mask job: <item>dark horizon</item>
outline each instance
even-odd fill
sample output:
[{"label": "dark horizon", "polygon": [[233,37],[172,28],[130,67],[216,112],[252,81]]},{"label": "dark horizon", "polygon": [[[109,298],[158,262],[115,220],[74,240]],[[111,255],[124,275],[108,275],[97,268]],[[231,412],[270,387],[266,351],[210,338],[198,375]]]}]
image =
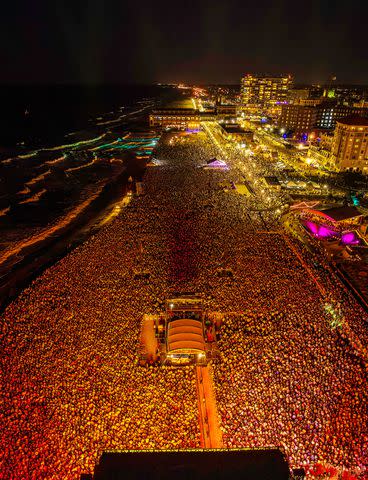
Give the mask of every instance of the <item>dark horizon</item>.
[{"label": "dark horizon", "polygon": [[0,84],[104,84],[117,83],[150,84],[154,83],[237,84],[246,72],[291,73],[297,83],[325,83],[332,74],[337,76],[337,84],[368,84],[368,63],[365,33],[365,21],[368,11],[368,5],[361,0],[348,3],[338,0],[332,6],[325,2],[312,0],[302,12],[300,7],[294,10],[286,0],[266,0],[261,5],[255,2],[246,5],[238,0],[218,3],[205,2],[182,5],[163,0],[153,3],[143,0],[137,6],[113,0],[104,3],[94,0],[86,4],[78,0],[72,3],[40,1],[36,4],[20,0],[15,3],[8,2],[2,9],[0,36],[2,48],[0,55],[1,64],[6,66],[0,72]]}]

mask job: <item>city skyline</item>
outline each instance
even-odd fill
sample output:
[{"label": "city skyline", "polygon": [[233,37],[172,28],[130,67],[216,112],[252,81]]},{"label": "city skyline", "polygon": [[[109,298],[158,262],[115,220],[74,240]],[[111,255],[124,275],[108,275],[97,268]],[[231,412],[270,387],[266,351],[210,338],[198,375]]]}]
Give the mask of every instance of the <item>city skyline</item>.
[{"label": "city skyline", "polygon": [[0,83],[80,83],[84,84],[169,82],[235,84],[246,72],[283,73],[292,74],[296,83],[317,83],[326,81],[334,73],[339,83],[368,84],[367,53],[364,37],[364,20],[368,5],[358,0],[348,8],[344,2],[338,0],[332,8],[325,2],[310,1],[307,10],[291,9],[286,1],[267,1],[260,6],[254,3],[245,6],[237,0],[224,4],[203,2],[198,5],[174,5],[164,0],[153,5],[144,0],[138,6],[127,6],[113,0],[103,4],[96,1],[90,2],[87,10],[82,2],[74,2],[73,6],[59,2],[51,5],[42,0],[35,6],[21,0],[17,5],[8,4],[3,8],[0,34],[3,47],[0,57],[3,65],[8,66],[0,73]]}]

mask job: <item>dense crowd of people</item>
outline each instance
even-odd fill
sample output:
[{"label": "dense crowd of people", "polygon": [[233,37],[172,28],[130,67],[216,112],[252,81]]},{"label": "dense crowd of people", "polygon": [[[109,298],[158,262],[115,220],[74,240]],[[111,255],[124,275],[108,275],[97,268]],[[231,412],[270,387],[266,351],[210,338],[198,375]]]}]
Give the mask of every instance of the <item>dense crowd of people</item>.
[{"label": "dense crowd of people", "polygon": [[[169,135],[164,135],[155,152],[155,167],[148,167],[144,183],[145,195],[134,198],[117,219],[42,274],[3,312],[1,366],[4,373],[2,387],[0,479],[75,479],[83,472],[91,472],[100,454],[106,449],[168,449],[200,447],[200,437],[195,371],[193,367],[140,366],[138,360],[140,323],[144,314],[162,312],[165,300],[175,292],[191,291],[201,295],[207,310],[223,312],[225,316],[220,332],[221,361],[213,366],[216,397],[225,448],[282,445],[293,466],[309,466],[317,461],[362,471],[367,467],[367,377],[361,358],[340,330],[332,328],[324,306],[327,301],[339,303],[353,334],[364,331],[362,311],[327,270],[320,269],[315,273],[330,295],[326,300],[289,245],[282,232],[267,231],[267,220],[274,226],[273,212],[262,218],[248,207],[255,200],[224,187],[243,178],[235,165],[228,172],[206,170],[200,167],[219,153],[205,134],[199,133],[178,142]],[[314,273],[316,261],[301,249],[301,254]],[[220,269],[232,272],[231,276],[218,275]]]}]

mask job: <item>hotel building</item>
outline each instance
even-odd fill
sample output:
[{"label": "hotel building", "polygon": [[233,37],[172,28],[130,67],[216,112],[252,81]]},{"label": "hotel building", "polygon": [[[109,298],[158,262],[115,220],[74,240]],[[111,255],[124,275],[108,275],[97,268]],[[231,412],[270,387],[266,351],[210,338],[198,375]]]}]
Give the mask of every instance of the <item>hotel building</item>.
[{"label": "hotel building", "polygon": [[182,130],[191,129],[199,129],[201,120],[200,113],[196,106],[195,102],[189,97],[186,97],[172,102],[167,105],[157,109],[152,110],[149,116],[149,123],[150,127],[155,128]]},{"label": "hotel building", "polygon": [[201,117],[198,111],[194,109],[178,108],[179,109],[165,108],[157,109],[152,111],[149,116],[149,125],[153,128],[157,127],[162,128],[171,128],[179,130],[194,129],[198,129],[200,126]]},{"label": "hotel building", "polygon": [[259,104],[267,106],[275,104],[279,102],[287,101],[290,88],[292,84],[292,77],[289,75],[269,76],[265,75],[258,75],[246,74],[241,80],[241,95],[242,105],[245,109],[249,105]]},{"label": "hotel building", "polygon": [[359,170],[364,173],[368,173],[368,118],[364,118],[359,116],[354,115],[338,120],[337,123],[331,149],[331,157],[336,169],[340,171],[348,169]]}]

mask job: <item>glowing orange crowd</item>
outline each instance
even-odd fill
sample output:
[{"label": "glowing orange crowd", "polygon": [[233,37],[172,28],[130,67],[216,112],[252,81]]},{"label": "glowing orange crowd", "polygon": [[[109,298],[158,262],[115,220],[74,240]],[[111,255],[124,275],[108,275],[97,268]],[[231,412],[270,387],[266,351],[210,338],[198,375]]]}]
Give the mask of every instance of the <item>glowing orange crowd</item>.
[{"label": "glowing orange crowd", "polygon": [[[367,379],[364,363],[344,335],[337,329],[332,329],[324,305],[326,301],[340,303],[354,335],[366,336],[363,312],[327,269],[314,272],[330,294],[324,299],[281,233],[266,232],[264,224],[256,214],[247,212],[248,199],[232,191],[224,192],[222,182],[238,181],[235,167],[227,172],[205,171],[199,166],[217,153],[202,132],[177,144],[164,137],[155,153],[157,167],[149,167],[145,176],[144,195],[133,200],[116,219],[37,278],[4,312],[1,330],[2,408],[0,412],[0,479],[76,479],[83,472],[91,472],[100,454],[106,449],[151,448],[165,449],[200,447],[200,436],[194,367],[139,366],[137,361],[140,326],[143,314],[162,312],[164,301],[175,291],[192,291],[202,296],[206,309],[223,312],[225,317],[220,332],[221,362],[213,365],[213,377],[225,448],[282,445],[293,466],[311,466],[317,462],[348,468],[362,477],[367,465]],[[225,279],[217,274],[220,268],[231,269],[233,276]],[[301,253],[312,269],[314,259],[301,249]],[[139,270],[150,273],[148,278],[136,277]]]}]

